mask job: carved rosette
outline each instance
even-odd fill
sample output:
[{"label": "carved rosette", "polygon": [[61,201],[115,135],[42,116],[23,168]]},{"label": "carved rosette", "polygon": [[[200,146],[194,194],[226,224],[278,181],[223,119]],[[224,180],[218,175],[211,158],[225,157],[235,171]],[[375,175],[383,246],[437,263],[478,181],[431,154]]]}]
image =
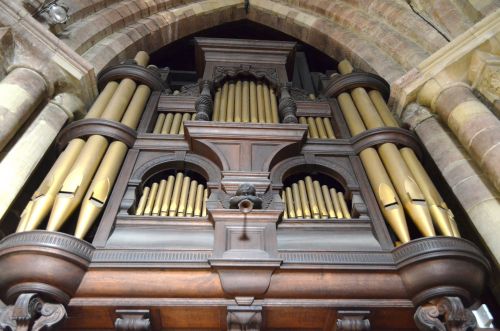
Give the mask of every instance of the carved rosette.
[{"label": "carved rosette", "polygon": [[213,110],[213,102],[211,92],[211,83],[207,80],[201,81],[201,91],[200,95],[196,101],[195,104],[196,116],[196,120],[206,121],[210,121]]},{"label": "carved rosette", "polygon": [[415,321],[418,328],[423,331],[471,331],[475,329],[477,323],[471,310],[464,307],[459,297],[444,297],[439,299],[430,301],[430,303],[418,308],[414,316]]},{"label": "carved rosette", "polygon": [[279,101],[279,112],[281,119],[281,123],[298,123],[298,120],[296,116],[297,108],[296,102],[294,100],[291,96],[289,90],[289,84],[286,84],[281,87],[281,95]]}]

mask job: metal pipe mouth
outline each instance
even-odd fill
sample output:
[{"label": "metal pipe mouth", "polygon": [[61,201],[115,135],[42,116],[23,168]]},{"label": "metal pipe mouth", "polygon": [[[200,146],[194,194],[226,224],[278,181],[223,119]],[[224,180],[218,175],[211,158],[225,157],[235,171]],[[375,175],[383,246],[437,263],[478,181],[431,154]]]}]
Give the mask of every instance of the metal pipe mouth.
[{"label": "metal pipe mouth", "polygon": [[254,205],[253,202],[248,199],[242,199],[238,204],[238,206],[241,212],[245,214],[246,214],[252,211]]}]

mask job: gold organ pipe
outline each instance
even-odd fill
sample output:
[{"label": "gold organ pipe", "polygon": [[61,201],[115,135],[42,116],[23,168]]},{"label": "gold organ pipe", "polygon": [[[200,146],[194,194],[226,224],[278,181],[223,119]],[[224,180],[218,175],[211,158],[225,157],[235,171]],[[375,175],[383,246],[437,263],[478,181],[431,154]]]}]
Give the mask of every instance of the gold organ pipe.
[{"label": "gold organ pipe", "polygon": [[263,83],[263,90],[264,102],[265,118],[265,122],[268,123],[273,123],[273,119],[271,106],[270,93],[268,85],[265,83]]},{"label": "gold organ pipe", "polygon": [[207,205],[206,207],[208,196],[208,188],[205,188],[204,191],[203,196],[202,213],[201,217],[206,217],[207,215]]},{"label": "gold organ pipe", "polygon": [[135,215],[142,215],[144,214],[144,210],[146,206],[147,201],[149,196],[150,189],[151,188],[146,186],[143,191],[137,207]]},{"label": "gold organ pipe", "polygon": [[170,131],[172,127],[174,116],[174,114],[172,113],[167,113],[165,117],[165,120],[160,133],[163,134],[170,134]]},{"label": "gold organ pipe", "polygon": [[370,90],[372,91],[368,92],[369,96],[379,115],[386,126],[393,127],[399,127],[399,123],[395,120],[386,104],[384,99],[379,91],[375,90]]},{"label": "gold organ pipe", "polygon": [[322,118],[324,126],[326,131],[327,137],[329,139],[336,139],[331,122],[330,123],[330,118],[326,117],[325,117],[323,118]]},{"label": "gold organ pipe", "polygon": [[169,207],[169,216],[175,216],[177,215],[177,211],[179,207],[179,200],[180,198],[183,181],[184,176],[182,172],[178,172],[176,176],[172,195],[172,199],[171,199]]},{"label": "gold organ pipe", "polygon": [[348,60],[344,59],[338,63],[338,69],[339,73],[343,75],[346,74],[351,73],[354,69],[351,64]]},{"label": "gold organ pipe", "polygon": [[243,81],[239,80],[236,82],[235,89],[235,100],[234,105],[235,111],[234,118],[234,122],[241,122],[242,120],[242,82]]},{"label": "gold organ pipe", "polygon": [[214,110],[212,118],[213,118],[213,121],[219,121],[220,115],[221,94],[221,87],[218,87],[215,94],[214,103]]},{"label": "gold organ pipe", "polygon": [[328,218],[329,216],[326,206],[324,197],[323,196],[321,188],[319,181],[315,180],[313,183],[314,190],[318,204],[320,212],[321,218]]},{"label": "gold organ pipe", "polygon": [[[36,229],[49,213],[52,207],[60,188],[85,144],[84,139],[76,138],[71,140],[65,149],[60,155],[38,188],[34,193],[31,199],[33,202],[29,214],[25,214],[28,218],[23,230],[17,231],[28,231]],[[85,117],[87,119],[101,117],[105,109],[116,92],[119,84],[113,81],[108,83],[91,107]]]},{"label": "gold organ pipe", "polygon": [[187,202],[190,186],[190,181],[191,181],[190,177],[186,176],[185,176],[183,180],[180,197],[179,202],[178,210],[177,212],[177,216],[185,216],[185,214]]},{"label": "gold organ pipe", "polygon": [[322,185],[321,188],[322,192],[325,202],[328,213],[328,216],[331,218],[337,218],[334,207],[333,202],[329,193],[328,187],[326,185]]},{"label": "gold organ pipe", "polygon": [[257,90],[256,85],[254,81],[250,81],[250,122],[255,123],[259,122],[258,109],[258,105]]},{"label": "gold organ pipe", "polygon": [[312,180],[310,176],[306,176],[305,179],[305,183],[307,195],[309,200],[309,204],[310,208],[313,218],[318,219],[320,218],[320,213],[318,205],[318,203],[313,184]]},{"label": "gold organ pipe", "polygon": [[304,181],[299,179],[298,184],[299,190],[300,200],[302,207],[304,218],[311,218],[311,212],[309,206],[309,200],[307,196],[307,193]]},{"label": "gold organ pipe", "polygon": [[317,129],[319,136],[320,139],[326,139],[328,138],[325,127],[324,128],[324,123],[321,117],[316,117],[315,120]]},{"label": "gold organ pipe", "polygon": [[340,205],[344,218],[349,219],[351,219],[351,216],[348,209],[343,192],[337,192],[338,197],[339,199]]},{"label": "gold organ pipe", "polygon": [[249,83],[246,79],[242,84],[242,121],[245,122],[250,122],[250,101],[251,103],[250,96],[250,88]]},{"label": "gold organ pipe", "polygon": [[[299,122],[300,124],[304,124],[308,125],[308,127],[309,129],[309,125],[306,118],[304,117],[299,117]],[[308,129],[307,132],[307,138],[311,138],[310,130]]]},{"label": "gold organ pipe", "polygon": [[189,217],[193,216],[194,212],[196,198],[198,182],[196,180],[192,180],[190,184],[187,202],[186,211],[185,215]]},{"label": "gold organ pipe", "polygon": [[281,200],[285,202],[284,207],[283,219],[289,219],[288,212],[289,207],[286,202],[287,197],[286,192],[284,189],[282,192]]},{"label": "gold organ pipe", "polygon": [[313,117],[307,117],[307,121],[310,134],[312,139],[317,139],[319,138],[319,134],[316,125],[316,123]]},{"label": "gold organ pipe", "polygon": [[181,125],[182,119],[182,114],[180,113],[175,113],[172,124],[169,134],[178,134]]},{"label": "gold organ pipe", "polygon": [[275,93],[274,89],[270,88],[270,97],[271,105],[272,119],[272,123],[279,123],[278,105],[276,93]]},{"label": "gold organ pipe", "polygon": [[165,180],[161,180],[159,186],[156,196],[152,211],[152,215],[155,216],[159,216],[161,211],[161,207],[166,188],[167,181]]},{"label": "gold organ pipe", "polygon": [[32,209],[33,203],[34,202],[30,200],[27,205],[23,211],[20,216],[20,220],[18,225],[16,229],[16,232],[20,232],[25,231],[26,226]]},{"label": "gold organ pipe", "polygon": [[226,119],[227,110],[228,104],[228,94],[229,86],[228,82],[225,82],[223,86],[222,91],[220,103],[219,121],[225,121]]},{"label": "gold organ pipe", "polygon": [[[425,236],[435,236],[435,232],[429,210],[425,203],[425,199],[412,174],[408,168],[395,144],[391,143],[384,143],[377,148],[385,167],[394,185],[400,199],[404,207],[420,231]],[[369,129],[383,127],[384,123],[379,116],[368,95],[363,88],[355,88],[351,93],[357,108],[364,122]]]},{"label": "gold organ pipe", "polygon": [[203,202],[203,198],[204,188],[203,184],[198,184],[196,195],[195,205],[194,210],[194,216],[201,216]]},{"label": "gold organ pipe", "polygon": [[229,87],[227,105],[226,121],[228,122],[232,122],[234,121],[235,107],[235,85],[234,81],[230,81],[232,82],[229,82]]},{"label": "gold organ pipe", "polygon": [[195,121],[196,119],[196,113],[192,113],[191,116],[190,120],[191,120]]},{"label": "gold organ pipe", "polygon": [[161,132],[161,130],[165,120],[165,115],[164,113],[160,113],[157,118],[157,120],[154,127],[153,132],[155,134],[160,134]]},{"label": "gold organ pipe", "polygon": [[184,113],[181,120],[181,124],[179,128],[178,134],[181,135],[185,134],[184,133],[184,122],[190,120],[191,118],[191,114],[189,113]]},{"label": "gold organ pipe", "polygon": [[285,189],[286,193],[286,204],[288,208],[288,216],[291,218],[296,218],[296,215],[293,201],[292,194],[292,190],[289,186]]},{"label": "gold organ pipe", "polygon": [[156,182],[152,184],[151,188],[147,201],[146,206],[144,210],[144,215],[151,215],[152,209],[153,209],[157,194],[159,185]]},{"label": "gold organ pipe", "polygon": [[172,175],[168,176],[167,181],[165,192],[163,197],[162,204],[160,211],[160,215],[163,216],[168,216],[170,204],[172,198],[174,186],[176,179],[177,178]]},{"label": "gold organ pipe", "polygon": [[300,197],[300,195],[299,188],[297,183],[293,183],[292,186],[292,191],[294,204],[296,216],[297,218],[301,218],[303,217],[302,204]]},{"label": "gold organ pipe", "polygon": [[344,214],[343,214],[341,206],[337,192],[335,188],[331,188],[330,191],[330,196],[334,206],[335,212],[338,218],[344,218]]},{"label": "gold organ pipe", "polygon": [[261,123],[265,123],[265,116],[264,99],[263,84],[260,80],[257,83],[257,104],[258,118],[258,122]]},{"label": "gold organ pipe", "polygon": [[412,149],[405,147],[400,150],[400,153],[408,166],[421,190],[429,207],[430,212],[436,225],[442,234],[448,236],[454,236],[454,232],[449,217],[448,209],[434,185]]},{"label": "gold organ pipe", "polygon": [[[407,242],[410,240],[409,233],[406,222],[403,209],[400,201],[379,156],[374,148],[367,148],[360,152],[360,157],[381,210],[385,218],[392,228],[401,242]],[[350,96],[348,93],[342,93],[337,97],[340,107],[352,136],[354,136],[366,130],[364,125]],[[331,197],[334,202],[334,196]]]}]

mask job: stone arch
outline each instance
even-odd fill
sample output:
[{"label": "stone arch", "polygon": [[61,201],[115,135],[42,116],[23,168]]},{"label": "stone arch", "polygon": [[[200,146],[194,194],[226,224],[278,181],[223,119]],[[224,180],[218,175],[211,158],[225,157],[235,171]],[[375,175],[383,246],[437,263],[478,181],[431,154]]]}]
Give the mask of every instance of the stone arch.
[{"label": "stone arch", "polygon": [[[320,50],[338,60],[346,58],[356,67],[362,70],[379,74],[389,81],[394,81],[445,43],[445,39],[409,9],[394,1],[386,2],[385,7],[380,5],[378,1],[372,0],[368,9],[358,1],[336,4],[323,1],[315,5],[291,1],[275,2],[268,0],[252,1],[247,14],[242,0],[232,0],[223,2],[206,0],[185,5],[180,1],[155,0],[144,5],[141,1],[132,2],[136,8],[125,13],[117,16],[117,14],[125,11],[122,3],[117,3],[90,16],[81,20],[76,28],[69,27],[67,42],[93,64],[97,72],[107,65],[132,57],[140,49],[151,53],[163,46],[199,31],[225,23],[246,19],[286,33]],[[410,32],[400,20],[393,19],[400,16],[415,26]],[[373,12],[379,16],[373,19]],[[109,24],[98,23],[104,20]],[[91,28],[92,24],[100,26]]]}]

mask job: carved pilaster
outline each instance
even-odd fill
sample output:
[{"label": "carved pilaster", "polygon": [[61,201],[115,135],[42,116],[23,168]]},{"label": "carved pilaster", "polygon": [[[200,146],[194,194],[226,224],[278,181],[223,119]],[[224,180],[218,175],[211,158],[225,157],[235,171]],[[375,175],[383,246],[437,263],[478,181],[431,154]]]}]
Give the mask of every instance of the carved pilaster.
[{"label": "carved pilaster", "polygon": [[117,310],[116,312],[120,317],[115,320],[115,329],[119,331],[147,331],[151,330],[151,324],[149,316],[149,310]]},{"label": "carved pilaster", "polygon": [[200,95],[196,101],[195,104],[196,116],[196,120],[206,121],[210,121],[213,110],[213,102],[211,92],[211,83],[207,80],[203,80],[201,83],[201,91]]},{"label": "carved pilaster", "polygon": [[261,330],[262,322],[262,307],[258,306],[228,306],[227,323],[227,331],[257,331]]},{"label": "carved pilaster", "polygon": [[298,123],[298,120],[296,116],[297,106],[294,100],[291,96],[289,90],[289,84],[284,84],[281,88],[281,95],[279,101],[279,112],[281,119],[281,123]]},{"label": "carved pilaster", "polygon": [[367,317],[370,313],[369,311],[338,311],[338,318],[336,324],[336,331],[370,331],[371,329],[370,323]]},{"label": "carved pilaster", "polygon": [[31,331],[50,330],[57,326],[66,316],[66,310],[62,304],[53,304],[45,302],[34,293],[29,293],[25,294],[21,294],[14,305],[8,306],[0,309],[0,330],[23,331]]},{"label": "carved pilaster", "polygon": [[444,297],[436,300],[431,300],[429,304],[418,308],[414,316],[415,321],[418,328],[423,331],[472,331],[476,326],[476,320],[471,310],[464,307],[460,298],[456,297]]}]

